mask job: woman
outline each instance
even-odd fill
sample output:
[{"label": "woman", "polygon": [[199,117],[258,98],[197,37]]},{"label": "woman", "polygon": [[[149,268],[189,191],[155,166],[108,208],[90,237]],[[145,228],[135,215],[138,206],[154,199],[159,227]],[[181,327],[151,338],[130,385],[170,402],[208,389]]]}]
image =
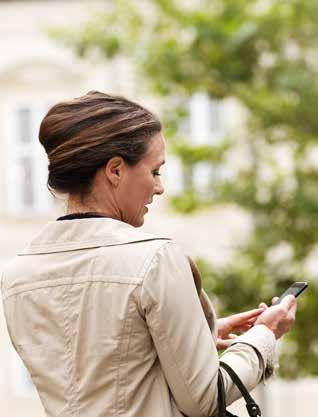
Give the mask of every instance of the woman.
[{"label": "woman", "polygon": [[[165,145],[160,122],[153,114],[139,105],[126,99],[95,92],[54,106],[42,121],[39,138],[47,153],[49,161],[48,185],[54,191],[68,194],[67,215],[49,223],[5,269],[2,284],[4,309],[11,340],[30,373],[48,417],[107,417],[113,416],[138,417],[179,417],[183,414],[194,417],[215,415],[217,406],[218,357],[216,344],[203,313],[194,283],[189,262],[177,245],[169,239],[144,233],[139,230],[154,196],[164,192],[160,179],[160,168],[165,162]],[[239,375],[249,389],[254,388],[272,369],[276,339],[289,329],[294,319],[296,307],[294,297],[287,297],[279,306],[250,312],[220,321],[219,336],[228,347],[222,357]],[[228,404],[238,398],[239,393],[228,377],[224,375]],[[247,332],[232,340],[230,334],[233,330],[250,328]],[[213,315],[212,322],[216,330],[216,320]]]}]

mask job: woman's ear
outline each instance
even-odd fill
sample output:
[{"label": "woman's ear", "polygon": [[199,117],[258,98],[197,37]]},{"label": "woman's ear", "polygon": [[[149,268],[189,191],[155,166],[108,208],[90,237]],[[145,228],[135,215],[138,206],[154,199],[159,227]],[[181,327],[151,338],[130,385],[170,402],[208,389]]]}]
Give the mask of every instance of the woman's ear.
[{"label": "woman's ear", "polygon": [[126,166],[125,162],[122,157],[117,156],[112,158],[107,162],[107,163],[104,168],[104,172],[107,178],[113,186],[117,187],[121,180],[124,174],[124,171]]}]

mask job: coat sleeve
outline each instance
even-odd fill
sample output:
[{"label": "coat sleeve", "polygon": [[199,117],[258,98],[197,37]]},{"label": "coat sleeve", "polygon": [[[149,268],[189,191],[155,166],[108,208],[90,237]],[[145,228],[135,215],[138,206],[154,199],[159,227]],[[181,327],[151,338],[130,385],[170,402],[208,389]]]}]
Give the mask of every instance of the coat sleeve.
[{"label": "coat sleeve", "polygon": [[[190,267],[187,259],[174,242],[167,242],[159,249],[153,258],[144,276],[140,299],[141,307],[154,343],[164,375],[174,398],[181,412],[192,417],[207,417],[213,415],[217,408],[217,380],[219,363],[216,345],[204,315],[196,291]],[[259,353],[253,345],[252,335],[250,339],[234,345],[227,349],[222,359],[228,363],[240,376],[249,389],[254,388],[260,380],[267,360],[266,352]],[[239,394],[229,378],[225,375],[225,386],[229,403],[239,398]],[[259,327],[264,327],[255,338],[263,337],[269,330],[263,326]],[[270,345],[269,350],[274,348]]]}]

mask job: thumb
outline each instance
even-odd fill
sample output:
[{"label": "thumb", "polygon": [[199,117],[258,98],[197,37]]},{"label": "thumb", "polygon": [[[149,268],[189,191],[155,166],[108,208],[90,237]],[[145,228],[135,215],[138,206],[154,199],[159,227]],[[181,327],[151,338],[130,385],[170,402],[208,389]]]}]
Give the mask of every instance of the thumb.
[{"label": "thumb", "polygon": [[292,295],[286,295],[282,300],[280,304],[286,311],[288,311],[293,307],[296,302],[296,300],[294,296]]}]

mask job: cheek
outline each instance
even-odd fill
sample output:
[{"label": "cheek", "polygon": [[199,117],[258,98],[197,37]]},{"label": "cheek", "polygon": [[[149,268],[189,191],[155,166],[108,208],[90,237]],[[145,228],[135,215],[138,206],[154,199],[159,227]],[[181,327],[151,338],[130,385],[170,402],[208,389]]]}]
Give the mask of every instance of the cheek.
[{"label": "cheek", "polygon": [[137,209],[137,207],[142,207],[148,203],[152,199],[156,184],[156,178],[153,174],[152,170],[148,167],[142,167],[134,168],[128,172],[126,176],[124,177],[120,187],[120,198],[121,202],[125,207],[125,209],[130,211],[131,208]]},{"label": "cheek", "polygon": [[134,185],[134,194],[136,198],[142,206],[148,203],[148,201],[152,198],[154,186],[152,181],[148,181],[144,180],[139,183]]},{"label": "cheek", "polygon": [[147,202],[149,199],[149,197],[153,198],[153,194],[156,186],[156,177],[155,177],[151,174],[145,182],[144,185],[144,193],[146,196]]},{"label": "cheek", "polygon": [[128,181],[123,184],[120,191],[121,198],[121,202],[124,204],[127,209],[131,209],[139,207],[144,207],[152,197],[155,184],[154,180],[151,178],[145,178],[145,176],[142,178],[137,178],[133,181]]}]

